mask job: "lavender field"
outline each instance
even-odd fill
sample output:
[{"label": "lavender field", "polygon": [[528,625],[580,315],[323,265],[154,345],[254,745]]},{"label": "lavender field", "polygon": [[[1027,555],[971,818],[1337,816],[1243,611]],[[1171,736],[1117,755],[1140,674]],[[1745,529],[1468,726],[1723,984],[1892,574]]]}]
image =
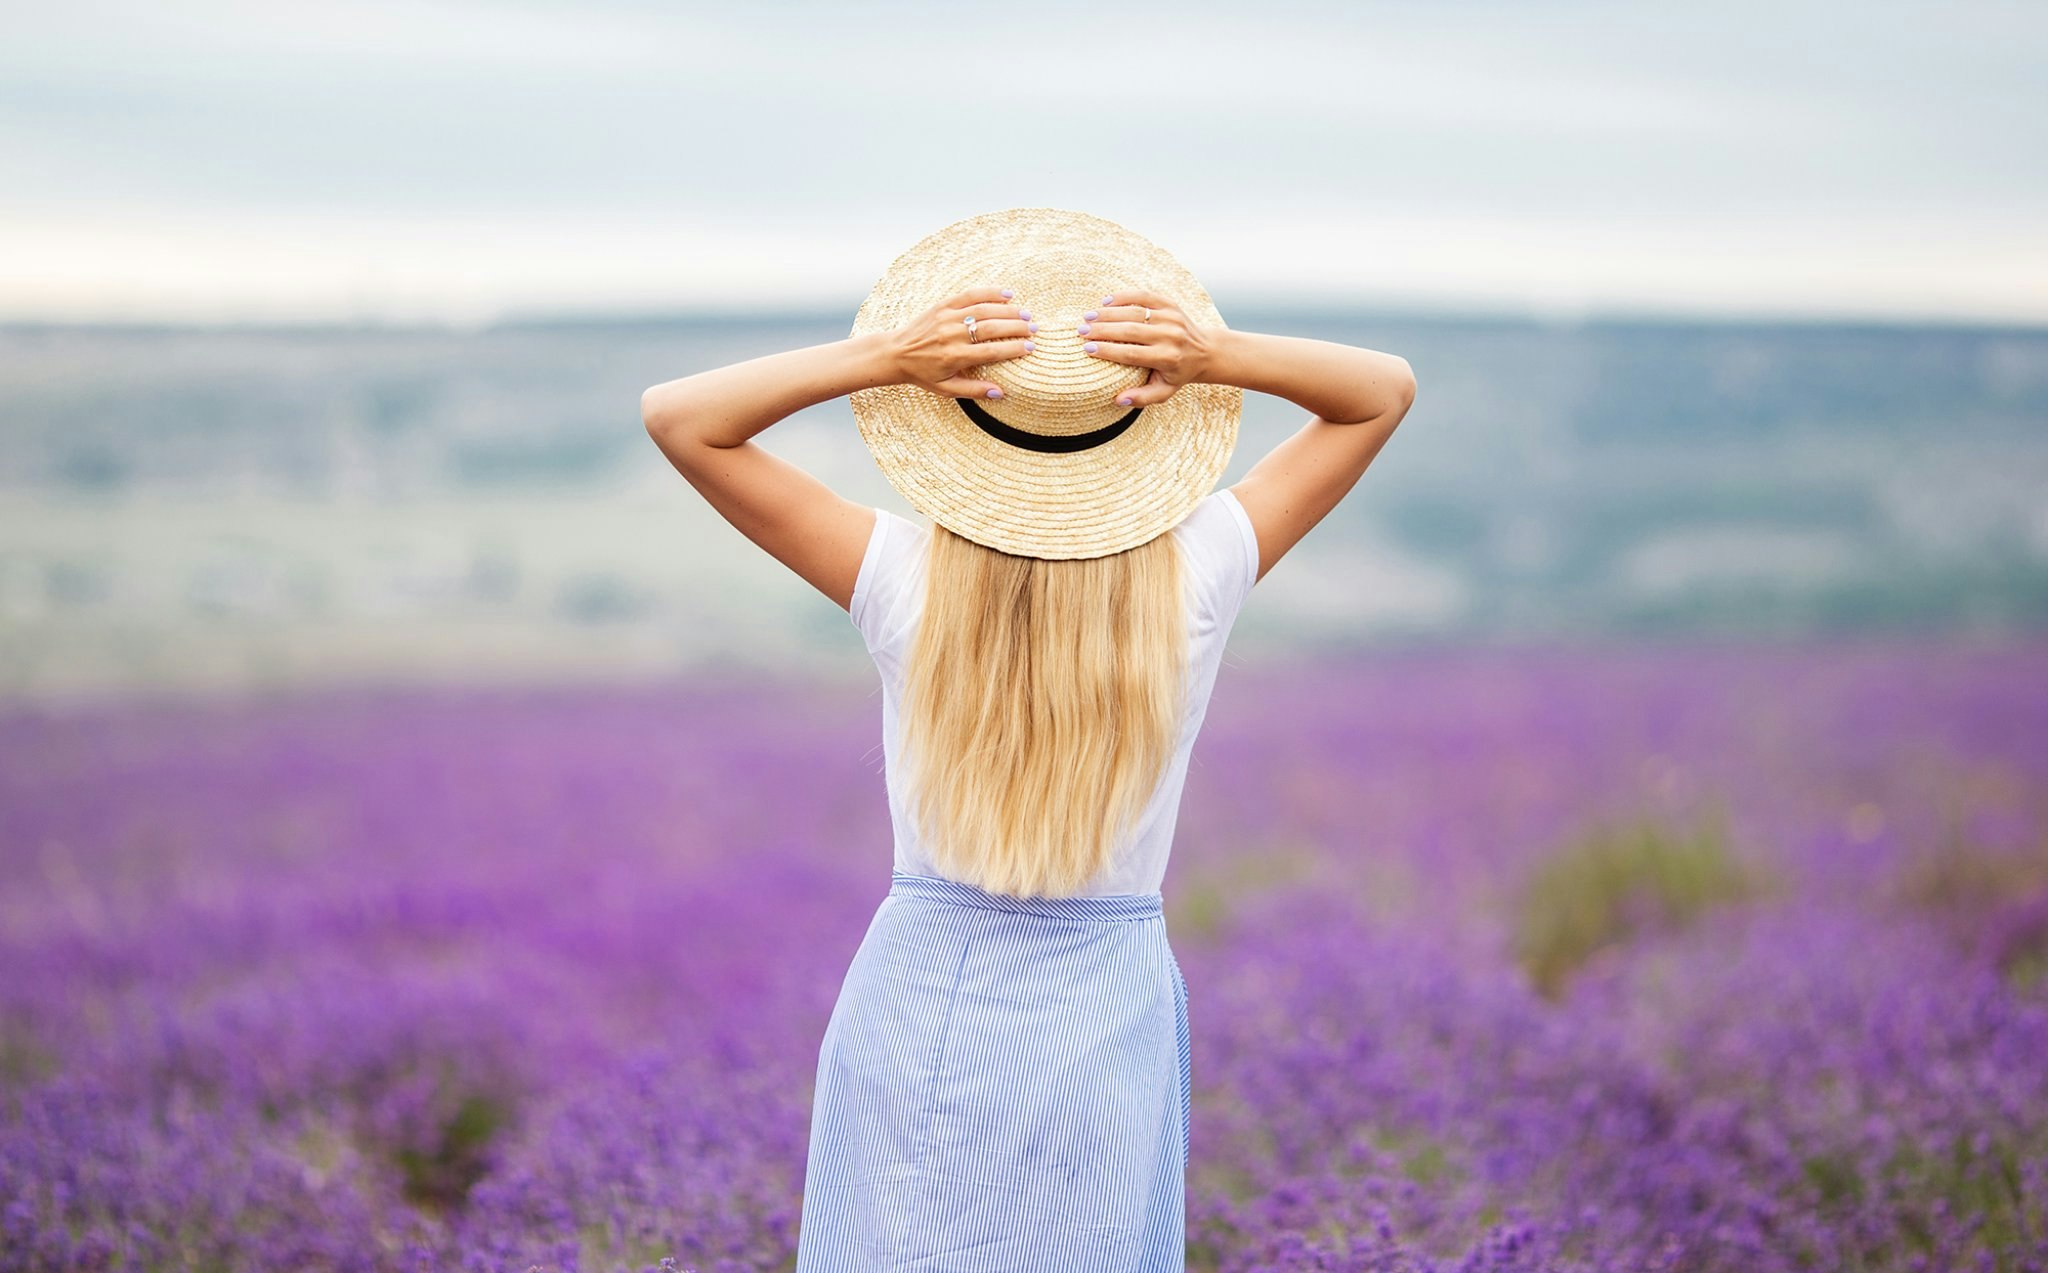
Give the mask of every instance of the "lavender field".
[{"label": "lavender field", "polygon": [[[1196,1053],[1188,1266],[1201,1270],[2023,1270],[2048,1265],[2048,647],[1900,641],[1381,653],[1327,665],[1226,666],[1192,767],[1167,894],[1169,930],[1188,982]],[[877,691],[730,681],[629,689],[348,693],[229,704],[159,699],[86,709],[8,708],[0,736],[0,1266],[8,1270],[785,1270],[793,1264],[812,1071],[839,980],[889,880]]]}]

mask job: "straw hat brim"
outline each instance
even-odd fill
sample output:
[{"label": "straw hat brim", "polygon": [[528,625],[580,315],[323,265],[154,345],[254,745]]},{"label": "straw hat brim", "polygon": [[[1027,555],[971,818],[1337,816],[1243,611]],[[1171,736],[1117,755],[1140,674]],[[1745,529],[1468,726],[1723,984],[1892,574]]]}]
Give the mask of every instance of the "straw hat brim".
[{"label": "straw hat brim", "polygon": [[[1170,253],[1115,222],[1076,211],[1037,206],[996,212],[960,220],[924,238],[892,262],[857,312],[852,335],[893,330],[970,287],[1008,286],[1038,324],[1033,353],[969,368],[963,374],[1000,384],[1004,397],[969,403],[907,383],[872,387],[849,395],[857,425],[884,476],[915,510],[967,539],[1013,554],[1051,559],[1097,558],[1134,547],[1174,528],[1213,487],[1235,448],[1244,395],[1239,387],[1209,383],[1183,384],[1165,401],[1134,410],[1115,404],[1117,394],[1146,380],[1147,369],[1090,356],[1076,330],[1081,317],[1118,289],[1141,288],[1166,296],[1197,326],[1225,326],[1207,291]],[[1037,449],[1110,429],[1128,415],[1129,422],[1106,440],[1074,450]],[[994,430],[977,423],[969,408],[995,418]],[[995,436],[1006,427],[1019,431],[1019,444]]]}]

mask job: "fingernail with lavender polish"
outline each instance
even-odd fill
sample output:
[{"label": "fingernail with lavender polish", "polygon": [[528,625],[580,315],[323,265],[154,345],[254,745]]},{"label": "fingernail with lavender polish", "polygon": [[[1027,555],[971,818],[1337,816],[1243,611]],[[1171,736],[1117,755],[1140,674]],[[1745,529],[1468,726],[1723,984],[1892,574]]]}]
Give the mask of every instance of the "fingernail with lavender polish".
[{"label": "fingernail with lavender polish", "polygon": [[1029,310],[1020,308],[1019,313],[1019,319],[1027,321],[1031,320],[1032,316]]},{"label": "fingernail with lavender polish", "polygon": [[997,399],[1003,397],[1003,391],[998,387],[991,387],[987,392],[986,397],[993,399]]},{"label": "fingernail with lavender polish", "polygon": [[1084,335],[1088,334],[1090,328],[1088,323],[1084,322],[1077,326],[1078,333]]},{"label": "fingernail with lavender polish", "polygon": [[1098,312],[1094,311],[1090,311],[1083,315],[1083,319],[1086,321],[1094,321],[1098,316]]},{"label": "fingernail with lavender polish", "polygon": [[1108,305],[1112,303],[1113,298],[1113,294],[1110,296],[1105,296],[1101,303],[1104,305]]},{"label": "fingernail with lavender polish", "polygon": [[1096,352],[1098,347],[1096,342],[1085,342],[1083,347],[1084,351],[1091,354]]},{"label": "fingernail with lavender polish", "polygon": [[1027,330],[1034,333],[1038,330],[1038,325],[1034,322],[1027,322]]},{"label": "fingernail with lavender polish", "polygon": [[1128,395],[1118,397],[1117,402],[1121,405],[1130,405],[1133,399]]},{"label": "fingernail with lavender polish", "polygon": [[1013,297],[1014,293],[1012,289],[1005,288],[1001,290],[1001,296],[1006,299]]},{"label": "fingernail with lavender polish", "polygon": [[1028,352],[1035,350],[1035,342],[1031,341],[1027,339],[1024,343],[1024,349]]}]

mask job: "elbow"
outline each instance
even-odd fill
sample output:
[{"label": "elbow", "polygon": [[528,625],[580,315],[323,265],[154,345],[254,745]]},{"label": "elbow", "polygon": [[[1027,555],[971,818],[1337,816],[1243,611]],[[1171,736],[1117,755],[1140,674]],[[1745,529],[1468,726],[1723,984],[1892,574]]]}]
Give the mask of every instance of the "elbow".
[{"label": "elbow", "polygon": [[659,441],[673,431],[677,414],[671,405],[665,404],[661,386],[657,385],[644,390],[641,399],[641,410],[643,425],[649,436]]},{"label": "elbow", "polygon": [[1416,379],[1412,368],[1405,359],[1397,357],[1384,384],[1379,388],[1387,401],[1375,418],[1387,421],[1389,428],[1397,427],[1414,402],[1416,394]]},{"label": "elbow", "polygon": [[706,451],[706,445],[698,432],[696,416],[691,407],[665,385],[658,385],[643,392],[641,402],[643,426],[648,436],[671,464],[687,475]]},{"label": "elbow", "polygon": [[1405,358],[1390,355],[1391,362],[1380,363],[1359,387],[1360,402],[1355,412],[1342,417],[1324,416],[1333,423],[1355,423],[1378,422],[1390,427],[1397,426],[1412,404],[1416,393],[1416,382],[1413,370]]},{"label": "elbow", "polygon": [[1413,369],[1405,358],[1398,358],[1398,363],[1393,390],[1399,410],[1405,413],[1415,400],[1417,388],[1417,384]]}]

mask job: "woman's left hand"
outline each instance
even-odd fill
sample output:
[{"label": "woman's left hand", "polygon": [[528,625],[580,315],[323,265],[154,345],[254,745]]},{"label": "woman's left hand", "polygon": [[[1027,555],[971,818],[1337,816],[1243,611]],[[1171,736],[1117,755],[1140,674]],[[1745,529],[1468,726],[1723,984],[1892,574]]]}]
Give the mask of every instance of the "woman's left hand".
[{"label": "woman's left hand", "polygon": [[1082,352],[1103,359],[1149,369],[1151,374],[1143,383],[1121,392],[1117,398],[1118,405],[1146,407],[1168,399],[1182,384],[1201,381],[1212,364],[1215,340],[1211,330],[1192,323],[1173,301],[1149,290],[1133,289],[1111,293],[1099,308],[1088,313],[1077,330],[1087,341]]}]

